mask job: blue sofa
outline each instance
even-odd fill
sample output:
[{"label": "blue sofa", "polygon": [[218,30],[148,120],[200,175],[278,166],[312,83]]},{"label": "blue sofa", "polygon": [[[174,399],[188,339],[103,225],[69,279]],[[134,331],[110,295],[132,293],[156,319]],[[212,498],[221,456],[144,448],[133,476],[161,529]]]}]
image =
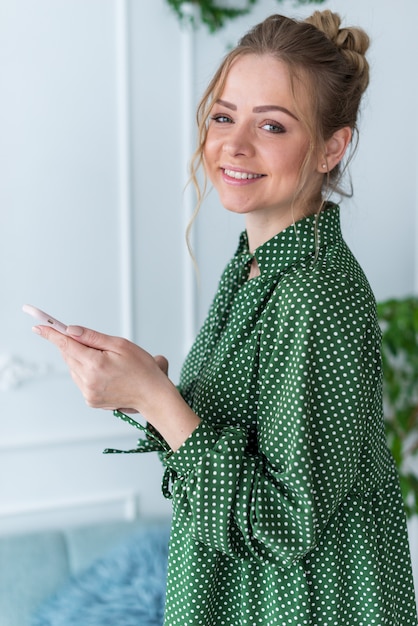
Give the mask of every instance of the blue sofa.
[{"label": "blue sofa", "polygon": [[[168,537],[168,520],[142,522],[118,522],[52,531],[0,537],[0,626],[30,626],[32,616],[43,603],[48,605],[48,598],[57,591],[60,595],[62,620],[66,624],[62,601],[65,594],[75,590],[70,588],[84,577],[83,584],[87,578],[94,578],[100,585],[100,576],[104,577],[103,566],[108,554],[114,557],[118,548],[126,550],[122,558],[126,560],[126,554],[135,554],[128,542],[147,541],[147,532],[161,532]],[[59,623],[52,618],[50,622],[45,618],[38,623]],[[102,570],[94,569],[96,563],[101,561]],[[110,562],[110,566],[115,571],[114,563]],[[163,587],[166,581],[161,581]],[[69,618],[68,623],[73,623]]]}]

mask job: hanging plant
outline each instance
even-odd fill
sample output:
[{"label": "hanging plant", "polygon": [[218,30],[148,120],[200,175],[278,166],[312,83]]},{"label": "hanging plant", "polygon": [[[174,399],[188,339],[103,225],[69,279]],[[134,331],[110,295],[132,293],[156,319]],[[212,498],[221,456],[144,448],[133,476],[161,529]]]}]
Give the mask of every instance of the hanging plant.
[{"label": "hanging plant", "polygon": [[[167,0],[168,4],[174,11],[182,22],[191,22],[195,27],[199,21],[207,26],[208,30],[213,33],[223,27],[227,21],[249,13],[258,0],[245,0],[245,2],[240,2],[241,6],[235,8],[223,5],[221,0]],[[312,3],[321,4],[327,0],[294,0],[296,5],[310,4]],[[189,10],[191,6],[198,8],[197,17]],[[276,0],[280,3],[284,0]]]}]

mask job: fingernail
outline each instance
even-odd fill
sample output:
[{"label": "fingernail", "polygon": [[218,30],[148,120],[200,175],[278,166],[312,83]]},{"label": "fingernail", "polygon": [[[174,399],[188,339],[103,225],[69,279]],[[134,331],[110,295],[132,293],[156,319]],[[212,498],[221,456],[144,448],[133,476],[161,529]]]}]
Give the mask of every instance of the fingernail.
[{"label": "fingernail", "polygon": [[68,326],[66,330],[67,334],[72,336],[79,337],[83,334],[84,330],[82,327],[78,326],[70,326],[72,325]]},{"label": "fingernail", "polygon": [[39,327],[38,326],[34,326],[33,325],[32,330],[35,334],[41,335],[41,331]]}]

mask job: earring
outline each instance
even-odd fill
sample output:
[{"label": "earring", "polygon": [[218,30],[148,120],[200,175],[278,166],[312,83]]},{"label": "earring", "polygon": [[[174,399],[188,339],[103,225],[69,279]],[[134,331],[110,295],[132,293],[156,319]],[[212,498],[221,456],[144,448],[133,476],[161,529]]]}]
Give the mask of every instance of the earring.
[{"label": "earring", "polygon": [[326,169],[327,167],[326,163],[323,163],[322,165],[322,169]]}]

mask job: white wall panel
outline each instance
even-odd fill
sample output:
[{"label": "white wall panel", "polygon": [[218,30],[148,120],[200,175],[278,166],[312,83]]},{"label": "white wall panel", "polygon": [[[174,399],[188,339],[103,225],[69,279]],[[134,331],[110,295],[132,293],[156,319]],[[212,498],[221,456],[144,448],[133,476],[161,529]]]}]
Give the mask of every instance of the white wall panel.
[{"label": "white wall panel", "polygon": [[[101,455],[103,448],[109,445],[109,439],[97,437],[93,440],[71,441],[50,445],[34,445],[26,448],[20,447],[0,448],[0,534],[13,531],[20,532],[37,528],[49,528],[84,522],[98,522],[113,519],[131,519],[137,515],[148,518],[169,516],[171,505],[160,492],[161,468],[158,458],[154,455]],[[134,445],[135,438],[122,437],[111,437],[110,444],[126,450]]]},{"label": "white wall panel", "polygon": [[[110,493],[134,493],[145,511],[167,515],[169,508],[159,490],[162,470],[156,456],[102,457],[102,447],[115,445],[123,436],[123,447],[133,447],[139,434],[107,413],[88,409],[70,379],[54,348],[30,333],[31,320],[20,311],[23,302],[32,302],[68,322],[81,323],[114,334],[134,334],[133,295],[129,282],[133,254],[127,248],[132,210],[130,192],[131,156],[129,130],[129,60],[123,20],[126,3],[121,0],[42,0],[35,4],[26,0],[0,3],[0,79],[2,94],[0,114],[0,164],[3,174],[0,184],[0,282],[2,289],[0,353],[4,365],[2,380],[9,374],[0,392],[0,513],[0,532],[50,523],[52,509],[57,523],[62,509],[62,522],[68,520],[69,502],[88,520],[104,509],[81,505],[90,501],[106,502]],[[118,507],[108,506],[108,514],[116,514]]]},{"label": "white wall panel", "polygon": [[147,5],[146,20],[144,16],[143,5],[134,1],[130,3],[131,27],[131,42],[132,130],[134,174],[133,181],[133,195],[135,210],[134,240],[135,244],[135,262],[134,291],[137,329],[136,340],[153,353],[163,353],[170,359],[172,375],[176,376],[185,351],[183,338],[184,300],[186,286],[183,279],[185,246],[183,190],[186,180],[184,165],[184,141],[182,41],[183,34],[164,1],[158,0]]}]

